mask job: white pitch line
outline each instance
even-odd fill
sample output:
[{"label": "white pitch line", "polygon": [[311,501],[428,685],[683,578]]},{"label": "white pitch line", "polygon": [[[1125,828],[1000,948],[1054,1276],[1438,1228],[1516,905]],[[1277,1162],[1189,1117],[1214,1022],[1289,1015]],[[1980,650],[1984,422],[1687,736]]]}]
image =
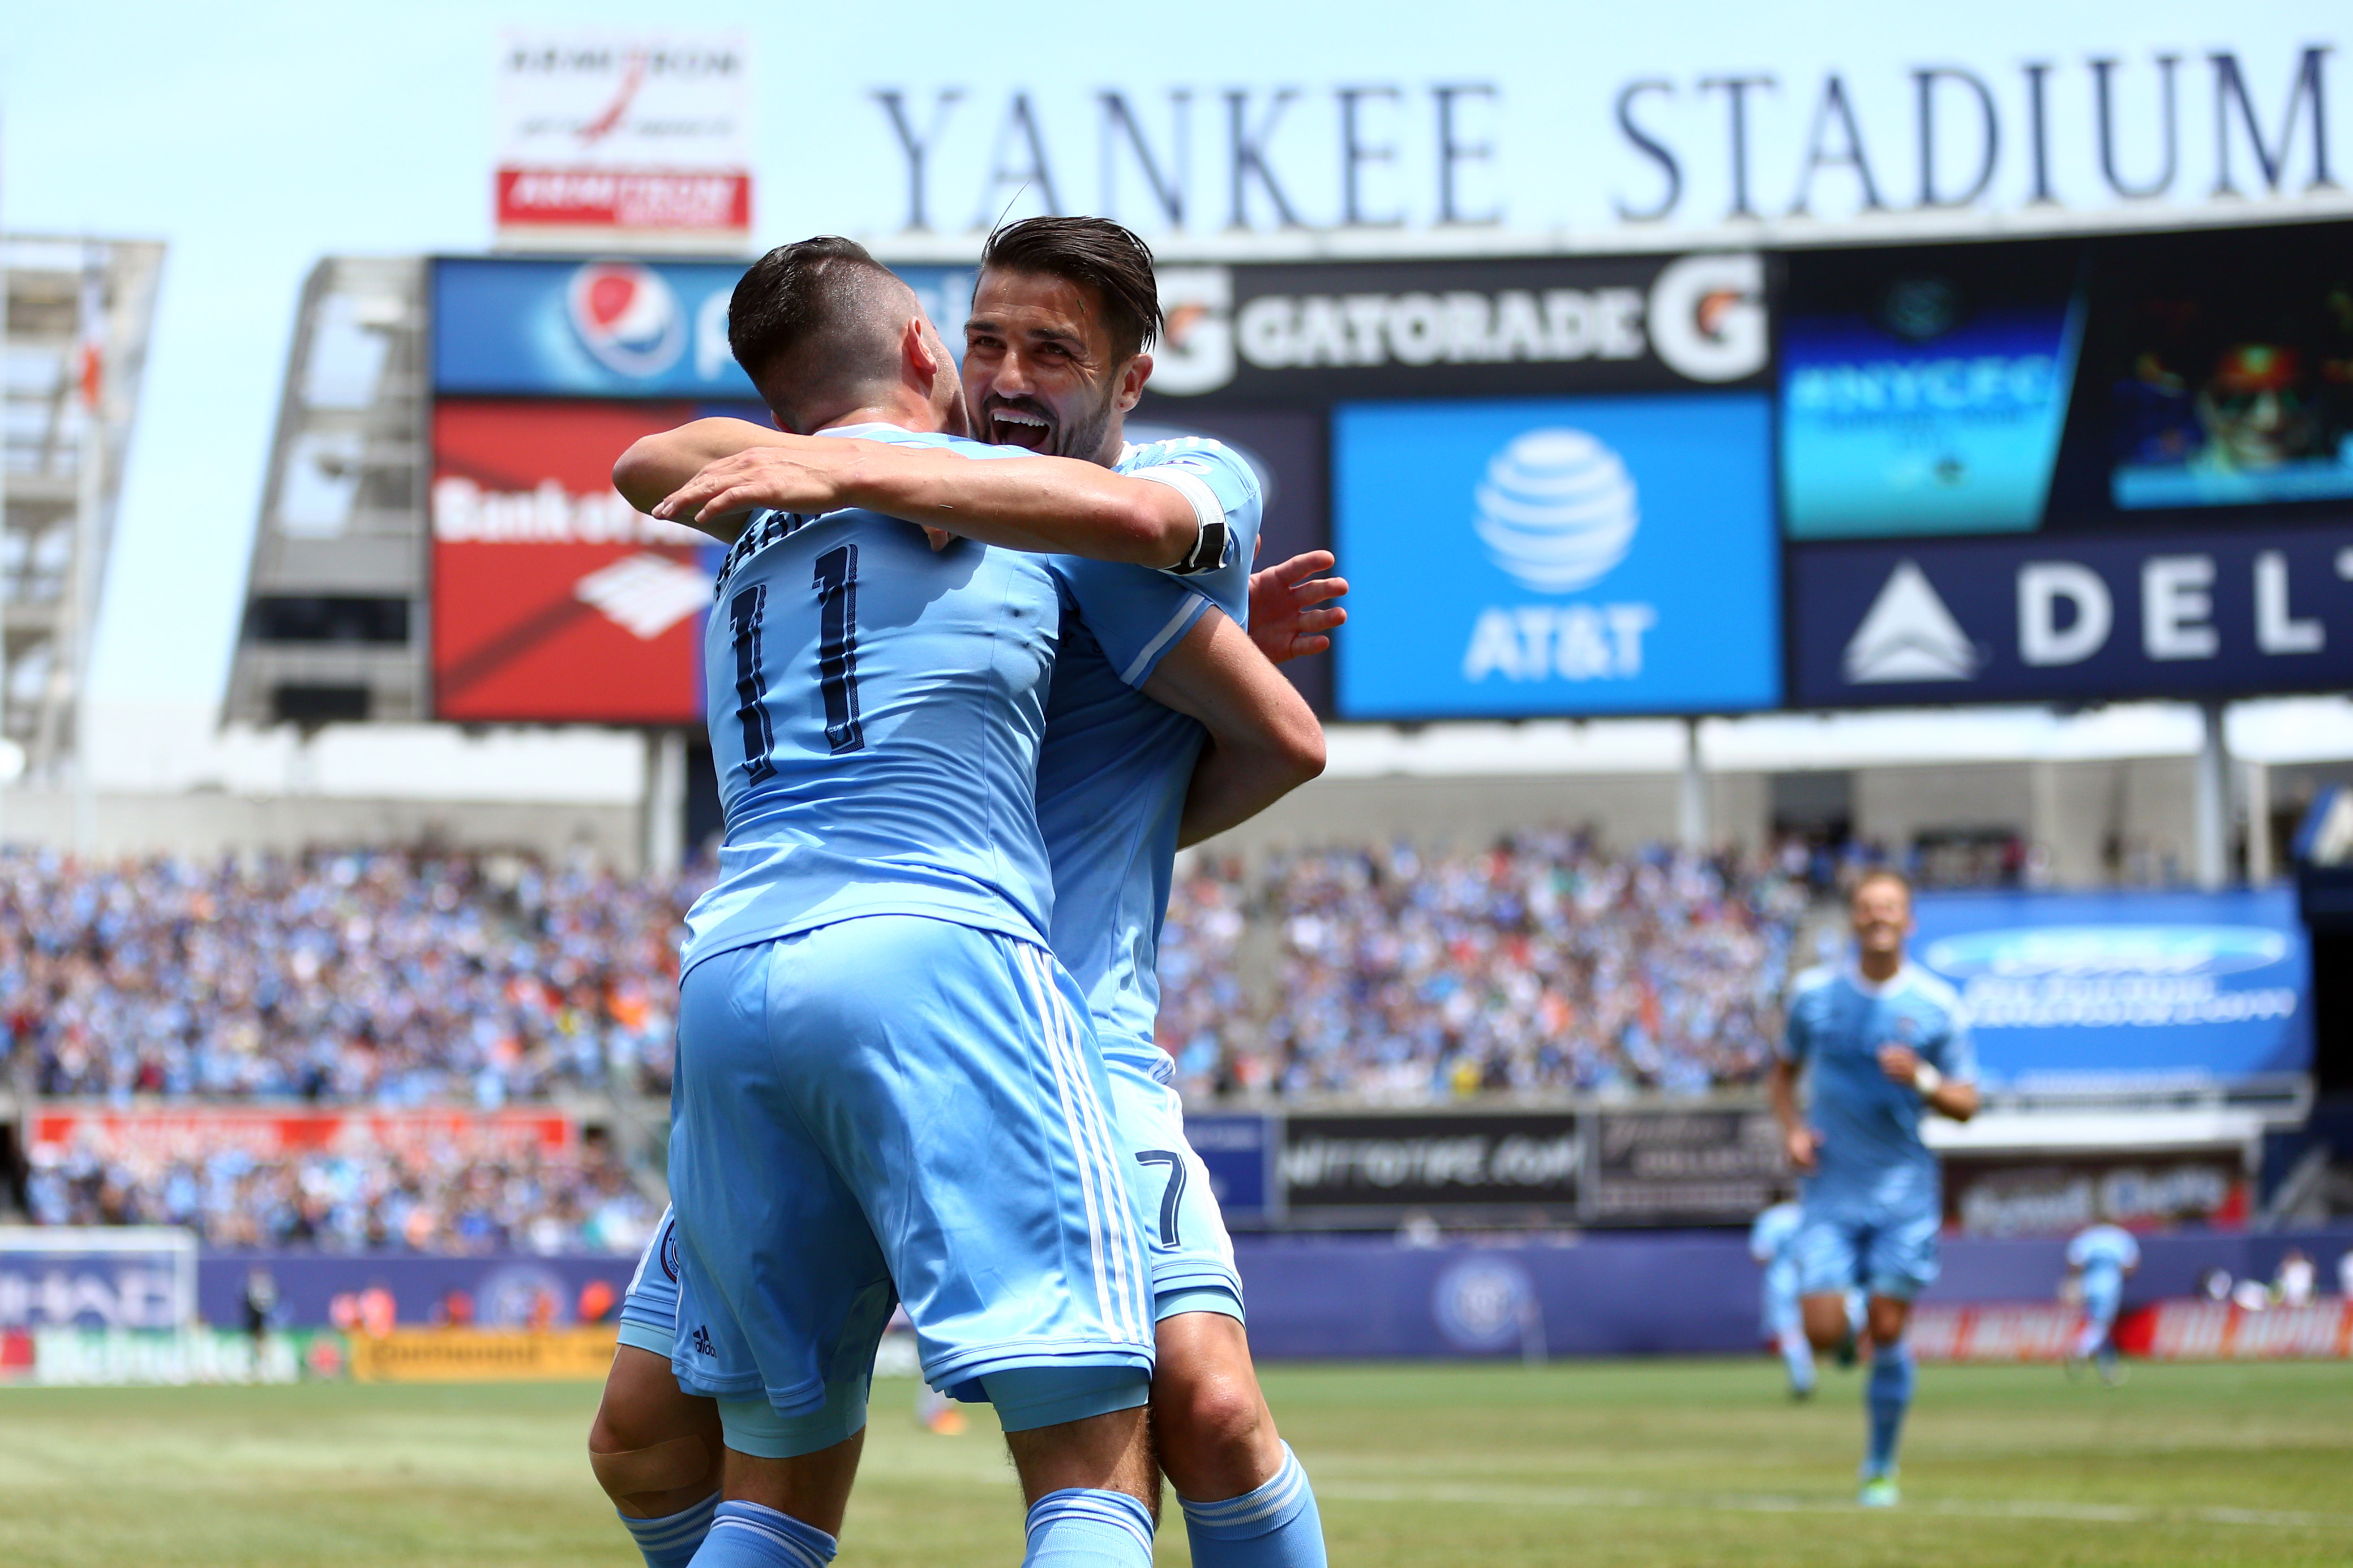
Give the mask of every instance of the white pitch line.
[{"label": "white pitch line", "polygon": [[[1583,1509],[1713,1510],[1717,1511],[1857,1513],[1857,1504],[1813,1497],[1764,1494],[1693,1494],[1591,1489],[1525,1489],[1462,1487],[1391,1487],[1324,1483],[1316,1486],[1319,1496],[1337,1500],[1378,1503],[1442,1503]],[[2162,1524],[2189,1521],[2274,1528],[2353,1528],[2353,1515],[2221,1507],[2167,1509],[2056,1501],[1941,1499],[1905,1503],[1905,1511],[1951,1516],[2046,1520],[2122,1524]]]}]

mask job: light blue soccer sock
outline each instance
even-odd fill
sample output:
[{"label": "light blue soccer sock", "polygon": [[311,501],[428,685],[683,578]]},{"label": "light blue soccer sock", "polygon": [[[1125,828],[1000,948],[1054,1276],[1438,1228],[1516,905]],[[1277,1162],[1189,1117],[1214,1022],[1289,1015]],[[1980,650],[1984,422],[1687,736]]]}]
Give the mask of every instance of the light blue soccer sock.
[{"label": "light blue soccer sock", "polygon": [[1893,1345],[1876,1348],[1865,1392],[1870,1425],[1870,1447],[1864,1472],[1872,1478],[1894,1473],[1901,1426],[1915,1388],[1915,1367],[1907,1344],[1900,1341]]},{"label": "light blue soccer sock", "polygon": [[1049,1493],[1030,1508],[1027,1515],[1025,1568],[1149,1568],[1153,1554],[1154,1521],[1144,1502],[1126,1494],[1109,1490],[1069,1489]]},{"label": "light blue soccer sock", "polygon": [[703,1543],[692,1560],[697,1568],[825,1568],[834,1558],[839,1544],[835,1537],[778,1510],[748,1501],[720,1502]]},{"label": "light blue soccer sock", "polygon": [[649,1568],[686,1568],[707,1533],[721,1498],[717,1492],[679,1512],[657,1518],[635,1518],[622,1514],[619,1520],[634,1539]]},{"label": "light blue soccer sock", "polygon": [[1802,1327],[1793,1324],[1781,1330],[1778,1336],[1778,1347],[1788,1371],[1790,1386],[1800,1393],[1810,1393],[1816,1384],[1816,1369],[1810,1343]]},{"label": "light blue soccer sock", "polygon": [[1256,1489],[1229,1500],[1204,1502],[1181,1500],[1195,1568],[1325,1568],[1326,1553],[1316,1500],[1309,1479],[1287,1444],[1283,1445],[1283,1464],[1276,1475]]}]

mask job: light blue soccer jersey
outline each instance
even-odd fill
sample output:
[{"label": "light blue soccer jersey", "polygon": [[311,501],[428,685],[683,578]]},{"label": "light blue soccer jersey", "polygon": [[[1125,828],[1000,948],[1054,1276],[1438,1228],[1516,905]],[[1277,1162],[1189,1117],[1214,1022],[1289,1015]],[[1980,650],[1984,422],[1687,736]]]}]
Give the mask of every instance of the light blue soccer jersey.
[{"label": "light blue soccer jersey", "polygon": [[2136,1238],[2128,1232],[2114,1225],[2102,1224],[2090,1226],[2072,1238],[2065,1252],[2068,1263],[2086,1275],[2102,1274],[2117,1277],[2138,1263],[2140,1251]]},{"label": "light blue soccer jersey", "polygon": [[1810,1123],[1821,1136],[1818,1171],[1804,1183],[1807,1213],[1865,1223],[1936,1215],[1941,1204],[1937,1163],[1919,1133],[1927,1109],[1916,1089],[1890,1080],[1877,1060],[1882,1046],[1906,1045],[1951,1081],[1974,1081],[1975,1055],[1957,994],[1941,980],[1909,962],[1885,984],[1876,986],[1851,969],[1816,969],[1800,975],[1793,987],[1782,1051],[1805,1070],[1810,1088]]},{"label": "light blue soccer jersey", "polygon": [[[815,517],[757,511],[722,566],[704,641],[706,706],[725,825],[718,882],[689,911],[683,968],[721,952],[863,915],[929,916],[1043,944],[1050,926],[1052,887],[1033,801],[1047,692],[1061,628],[1061,580],[1045,558],[961,541],[936,553],[916,525],[851,509]],[[944,449],[980,459],[1032,453],[871,424],[825,433]]]},{"label": "light blue soccer jersey", "polygon": [[1223,516],[1231,541],[1224,566],[1181,579],[1138,566],[1055,557],[1079,615],[1066,620],[1047,706],[1046,733],[1038,773],[1037,807],[1055,882],[1052,949],[1084,992],[1103,1044],[1151,1045],[1159,998],[1156,948],[1167,904],[1179,819],[1204,732],[1198,723],[1145,697],[1139,688],[1211,604],[1246,626],[1250,574],[1263,503],[1256,477],[1238,454],[1210,439],[1181,437],[1126,448],[1116,471],[1174,486],[1192,501],[1205,526]]}]

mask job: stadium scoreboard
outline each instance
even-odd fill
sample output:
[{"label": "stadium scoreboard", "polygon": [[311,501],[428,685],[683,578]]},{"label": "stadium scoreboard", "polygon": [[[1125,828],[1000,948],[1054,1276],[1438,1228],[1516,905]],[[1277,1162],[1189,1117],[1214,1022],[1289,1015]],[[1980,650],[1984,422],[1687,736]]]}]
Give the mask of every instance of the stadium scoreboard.
[{"label": "stadium scoreboard", "polygon": [[[1266,560],[1328,544],[1352,583],[1351,622],[1312,695],[1336,718],[1365,721],[1700,713],[1978,702],[2223,697],[2353,686],[2353,222],[2331,221],[2150,232],[1668,254],[1166,263],[1161,276],[1169,324],[1134,430],[1213,435],[1243,451],[1267,488]],[[609,463],[632,438],[707,413],[766,417],[726,348],[725,310],[740,262],[445,257],[428,263],[430,708],[442,720],[691,725],[699,721],[699,633],[713,553],[699,537],[632,513],[608,486]],[[952,343],[960,342],[970,267],[901,267]]]}]

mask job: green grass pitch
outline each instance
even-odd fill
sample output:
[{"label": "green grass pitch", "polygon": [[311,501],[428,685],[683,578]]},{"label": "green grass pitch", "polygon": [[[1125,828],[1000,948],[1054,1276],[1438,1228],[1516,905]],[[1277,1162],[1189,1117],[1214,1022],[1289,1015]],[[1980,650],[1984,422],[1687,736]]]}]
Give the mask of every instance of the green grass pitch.
[{"label": "green grass pitch", "polygon": [[[1819,1401],[1794,1407],[1780,1394],[1778,1365],[1764,1361],[1275,1368],[1265,1378],[1280,1420],[1317,1482],[1334,1563],[1346,1568],[1404,1565],[1904,1564],[1905,1568],[2009,1564],[2342,1563],[2353,1559],[2353,1364],[2141,1367],[2121,1390],[2071,1384],[2053,1368],[1926,1369],[1907,1441],[1901,1510],[1866,1515],[1851,1503],[1862,1423],[1858,1374],[1827,1372]],[[0,1559],[14,1568],[232,1565],[241,1568],[629,1568],[638,1559],[593,1487],[581,1450],[596,1392],[587,1385],[311,1386],[265,1389],[0,1390]],[[879,1384],[863,1477],[846,1532],[846,1564],[1016,1563],[1021,1554],[1018,1493],[986,1412],[962,1437],[934,1437],[912,1423],[909,1383]],[[1158,1543],[1162,1565],[1187,1561],[1181,1520],[1170,1503]]]}]

